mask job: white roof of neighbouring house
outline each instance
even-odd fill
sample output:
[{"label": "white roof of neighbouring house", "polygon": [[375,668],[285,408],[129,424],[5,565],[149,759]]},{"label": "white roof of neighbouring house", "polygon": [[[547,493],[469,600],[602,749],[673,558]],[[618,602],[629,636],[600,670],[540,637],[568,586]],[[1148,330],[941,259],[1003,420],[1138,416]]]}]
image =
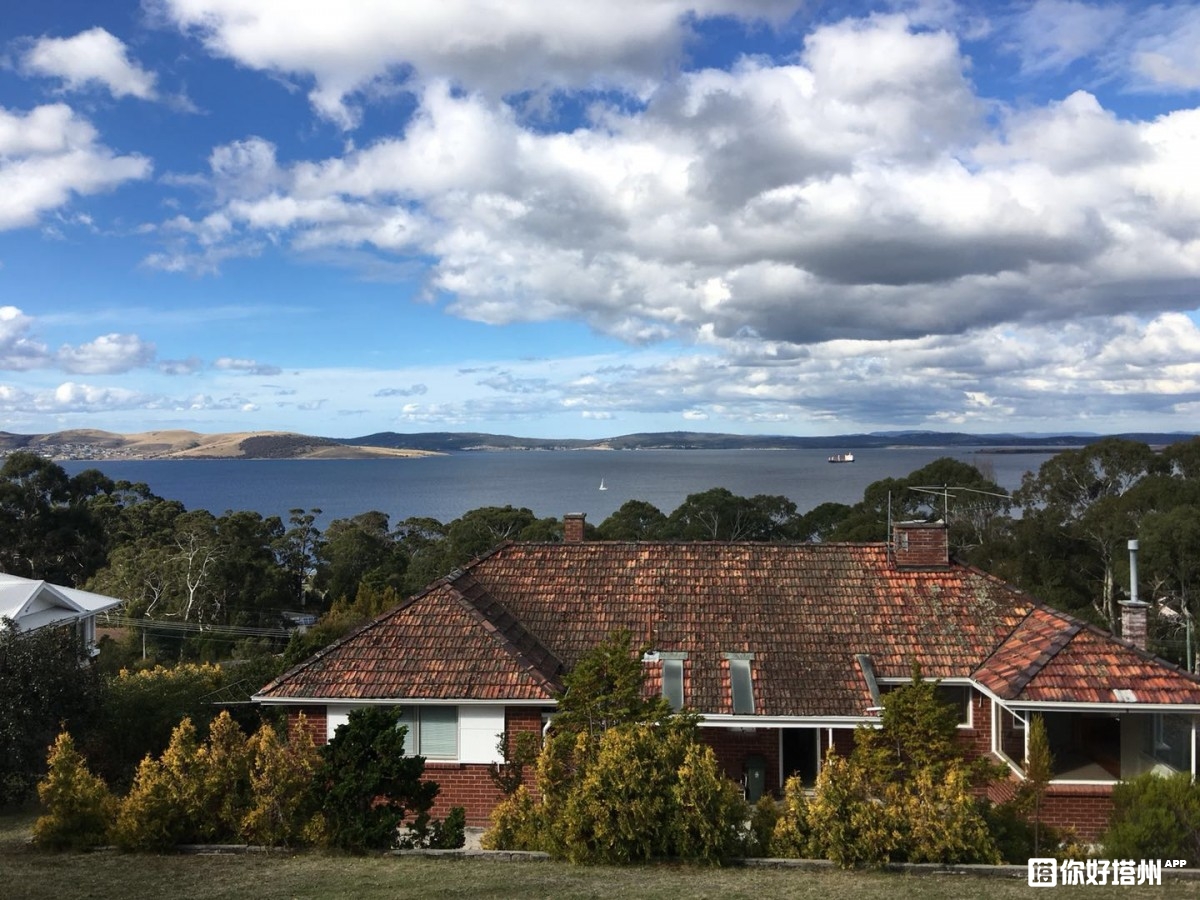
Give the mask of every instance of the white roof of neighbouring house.
[{"label": "white roof of neighbouring house", "polygon": [[0,572],[0,618],[12,619],[19,630],[30,630],[53,624],[81,619],[120,606],[121,600],[103,595]]}]

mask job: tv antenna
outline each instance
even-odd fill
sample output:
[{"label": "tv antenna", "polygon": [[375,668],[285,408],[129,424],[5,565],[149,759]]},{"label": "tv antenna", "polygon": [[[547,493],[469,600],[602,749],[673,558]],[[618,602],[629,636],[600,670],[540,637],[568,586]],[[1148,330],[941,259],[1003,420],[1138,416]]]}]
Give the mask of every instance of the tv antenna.
[{"label": "tv antenna", "polygon": [[909,490],[941,497],[943,502],[943,521],[950,522],[948,513],[950,496],[955,496],[959,493],[971,493],[994,497],[1011,501],[1011,495],[962,486],[933,485],[929,486],[910,486]]}]

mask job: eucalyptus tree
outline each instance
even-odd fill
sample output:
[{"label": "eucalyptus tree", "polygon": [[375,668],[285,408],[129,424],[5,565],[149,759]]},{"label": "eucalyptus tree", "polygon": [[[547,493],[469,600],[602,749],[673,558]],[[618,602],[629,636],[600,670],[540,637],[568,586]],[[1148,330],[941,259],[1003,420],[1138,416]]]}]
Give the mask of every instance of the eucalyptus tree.
[{"label": "eucalyptus tree", "polygon": [[[1119,618],[1117,583],[1118,563],[1125,558],[1126,541],[1136,533],[1138,523],[1147,508],[1132,491],[1147,475],[1166,472],[1166,465],[1145,443],[1109,437],[1079,449],[1065,450],[1044,462],[1037,473],[1027,473],[1015,498],[1023,508],[1020,528],[1059,531],[1086,552],[1070,553],[1072,564],[1081,566],[1090,581],[1091,607],[1111,631],[1115,630]],[[1074,605],[1080,606],[1088,599],[1080,596]]]},{"label": "eucalyptus tree", "polygon": [[103,564],[106,548],[103,530],[88,503],[96,496],[112,490],[113,482],[95,470],[88,470],[72,477],[59,465],[36,454],[22,451],[10,454],[0,468],[0,569],[12,574],[70,585],[80,584]]},{"label": "eucalyptus tree", "polygon": [[398,588],[409,564],[402,545],[391,532],[387,514],[379,511],[370,511],[345,519],[339,519],[330,523],[317,550],[314,586],[327,605],[342,600],[353,600],[361,583],[367,580],[379,587],[390,585]]},{"label": "eucalyptus tree", "polygon": [[602,541],[632,541],[653,540],[661,535],[667,521],[667,516],[651,503],[641,500],[629,500],[606,518],[597,526],[596,535]]},{"label": "eucalyptus tree", "polygon": [[277,558],[287,577],[289,596],[292,602],[301,607],[305,606],[313,589],[313,580],[316,574],[324,543],[323,535],[314,522],[323,511],[318,508],[307,510],[295,508],[289,511],[289,527],[277,542],[275,547]]},{"label": "eucalyptus tree", "polygon": [[719,487],[690,495],[667,518],[660,531],[661,536],[672,539],[707,541],[761,541],[784,540],[791,538],[798,518],[795,503],[785,497],[777,495],[757,495],[751,498],[741,497],[724,488]]}]

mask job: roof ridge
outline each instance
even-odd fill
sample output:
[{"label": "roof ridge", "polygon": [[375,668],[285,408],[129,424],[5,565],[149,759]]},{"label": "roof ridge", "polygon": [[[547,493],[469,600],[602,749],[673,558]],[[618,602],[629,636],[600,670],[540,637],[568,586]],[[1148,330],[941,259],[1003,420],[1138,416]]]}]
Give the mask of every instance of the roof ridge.
[{"label": "roof ridge", "polygon": [[498,599],[493,595],[469,572],[463,572],[448,582],[448,586],[454,593],[463,609],[481,624],[491,637],[528,672],[532,675],[542,688],[553,694],[562,690],[559,678],[565,667],[561,660],[551,651]]},{"label": "roof ridge", "polygon": [[980,676],[995,660],[1009,649],[1010,642],[1021,641],[1021,632],[1032,626],[1032,620],[1036,614],[1043,613],[1064,620],[1067,626],[1066,630],[1060,630],[1049,642],[1048,646],[1014,675],[1004,680],[1006,692],[1011,694],[1004,699],[1012,699],[1019,695],[1034,677],[1068,645],[1081,628],[1079,623],[1059,614],[1057,610],[1036,603],[996,645],[971,673],[972,680],[979,680]]}]

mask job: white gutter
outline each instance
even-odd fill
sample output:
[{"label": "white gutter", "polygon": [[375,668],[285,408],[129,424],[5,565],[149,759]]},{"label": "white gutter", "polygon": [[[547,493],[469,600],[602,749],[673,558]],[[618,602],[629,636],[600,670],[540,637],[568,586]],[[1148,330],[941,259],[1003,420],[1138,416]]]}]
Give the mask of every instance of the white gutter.
[{"label": "white gutter", "polygon": [[284,698],[264,697],[260,694],[255,694],[250,698],[251,702],[275,706],[312,705],[363,706],[428,705],[499,706],[543,707],[556,705],[554,700],[517,700],[502,698],[494,699],[432,698],[373,698],[369,699],[340,697],[298,698]]}]

